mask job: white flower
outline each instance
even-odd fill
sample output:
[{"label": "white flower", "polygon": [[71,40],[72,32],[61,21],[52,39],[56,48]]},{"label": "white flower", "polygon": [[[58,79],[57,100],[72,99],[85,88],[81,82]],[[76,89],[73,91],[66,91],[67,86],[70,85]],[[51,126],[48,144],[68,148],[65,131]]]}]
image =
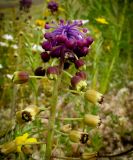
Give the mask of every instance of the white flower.
[{"label": "white flower", "polygon": [[1,65],[0,63],[0,69],[4,68],[3,67],[2,63]]},{"label": "white flower", "polygon": [[18,49],[18,46],[15,44],[10,46],[14,49]]},{"label": "white flower", "polygon": [[8,34],[5,34],[1,37],[9,41],[12,41],[13,40],[13,36]]},{"label": "white flower", "polygon": [[5,75],[8,77],[6,78],[12,79],[13,75],[9,74]]},{"label": "white flower", "polygon": [[4,47],[8,47],[8,44],[4,42],[0,42],[0,46]]},{"label": "white flower", "polygon": [[34,44],[32,47],[32,51],[36,52],[40,51],[38,52],[43,52],[43,50],[41,46],[39,45]]},{"label": "white flower", "polygon": [[83,24],[85,24],[89,22],[89,20],[81,20]]}]

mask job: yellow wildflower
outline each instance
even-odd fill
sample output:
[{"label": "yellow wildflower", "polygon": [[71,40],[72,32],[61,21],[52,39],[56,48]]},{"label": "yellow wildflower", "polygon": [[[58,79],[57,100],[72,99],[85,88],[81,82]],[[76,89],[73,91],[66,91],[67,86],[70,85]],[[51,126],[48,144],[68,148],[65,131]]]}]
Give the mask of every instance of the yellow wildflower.
[{"label": "yellow wildflower", "polygon": [[0,145],[0,151],[4,154],[6,154],[14,152],[21,152],[21,147],[24,145],[28,145],[32,144],[37,143],[37,139],[35,138],[28,138],[29,134],[28,136],[28,133],[26,133],[21,136],[16,137],[15,140],[8,142],[2,145]]},{"label": "yellow wildflower", "polygon": [[101,17],[99,17],[95,19],[98,23],[104,24],[108,24],[108,22],[105,18]]},{"label": "yellow wildflower", "polygon": [[24,135],[17,137],[16,137],[15,141],[17,146],[16,151],[17,152],[21,152],[21,148],[23,146],[21,145],[32,144],[37,142],[37,139],[35,138],[28,138],[29,134],[28,136],[28,133],[25,133]]},{"label": "yellow wildflower", "polygon": [[39,19],[35,21],[35,23],[37,26],[44,27],[45,23],[45,22],[46,21],[42,20]]}]

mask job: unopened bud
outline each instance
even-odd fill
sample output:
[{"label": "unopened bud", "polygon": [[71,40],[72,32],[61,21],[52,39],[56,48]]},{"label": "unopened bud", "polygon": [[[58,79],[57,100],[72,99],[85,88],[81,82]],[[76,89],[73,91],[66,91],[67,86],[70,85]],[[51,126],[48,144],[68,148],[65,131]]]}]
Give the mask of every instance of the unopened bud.
[{"label": "unopened bud", "polygon": [[71,124],[67,124],[61,127],[61,131],[65,133],[69,133],[71,130],[72,129]]},{"label": "unopened bud", "polygon": [[14,71],[13,78],[12,79],[13,83],[18,84],[22,84],[28,82],[29,78],[29,74],[27,72],[23,71],[16,71],[15,73]]}]

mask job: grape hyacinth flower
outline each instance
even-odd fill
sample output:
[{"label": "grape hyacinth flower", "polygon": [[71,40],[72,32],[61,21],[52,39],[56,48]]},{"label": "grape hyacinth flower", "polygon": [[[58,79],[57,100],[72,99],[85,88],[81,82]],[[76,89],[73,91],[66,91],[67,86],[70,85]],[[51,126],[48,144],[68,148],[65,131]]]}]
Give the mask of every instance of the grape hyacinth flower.
[{"label": "grape hyacinth flower", "polygon": [[20,10],[29,11],[27,10],[31,7],[32,3],[32,0],[20,0]]},{"label": "grape hyacinth flower", "polygon": [[58,11],[58,3],[54,1],[50,1],[47,6],[47,8],[51,11],[52,15],[53,13]]},{"label": "grape hyacinth flower", "polygon": [[45,33],[44,38],[45,36],[46,41],[42,43],[42,46],[45,51],[49,52],[51,56],[52,57],[61,58],[61,60],[68,60],[72,58],[72,57],[77,58],[83,57],[87,55],[91,44],[92,44],[93,40],[89,35],[88,37],[85,31],[84,33],[84,29],[81,28],[82,24],[82,21],[75,21],[71,23],[69,20],[66,24],[65,24],[63,20],[60,20],[60,22],[57,26],[53,21],[53,25],[52,26],[47,23],[45,26],[45,29],[50,29],[54,28],[54,31],[49,32]]}]

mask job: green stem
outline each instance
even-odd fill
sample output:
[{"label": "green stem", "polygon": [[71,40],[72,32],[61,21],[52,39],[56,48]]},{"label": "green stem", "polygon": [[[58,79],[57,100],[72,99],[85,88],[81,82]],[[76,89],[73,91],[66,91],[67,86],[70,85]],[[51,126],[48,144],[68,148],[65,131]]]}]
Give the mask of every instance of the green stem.
[{"label": "green stem", "polygon": [[58,118],[59,120],[66,121],[82,121],[84,119],[82,118]]},{"label": "green stem", "polygon": [[49,126],[48,130],[48,134],[46,146],[46,151],[45,158],[46,160],[50,160],[52,148],[52,146],[54,131],[55,120],[56,114],[56,108],[58,97],[58,89],[60,84],[61,78],[61,76],[59,76],[57,80],[56,79],[53,89],[54,87],[53,92],[53,94],[51,104],[50,116],[49,121],[49,125],[47,126]]}]

